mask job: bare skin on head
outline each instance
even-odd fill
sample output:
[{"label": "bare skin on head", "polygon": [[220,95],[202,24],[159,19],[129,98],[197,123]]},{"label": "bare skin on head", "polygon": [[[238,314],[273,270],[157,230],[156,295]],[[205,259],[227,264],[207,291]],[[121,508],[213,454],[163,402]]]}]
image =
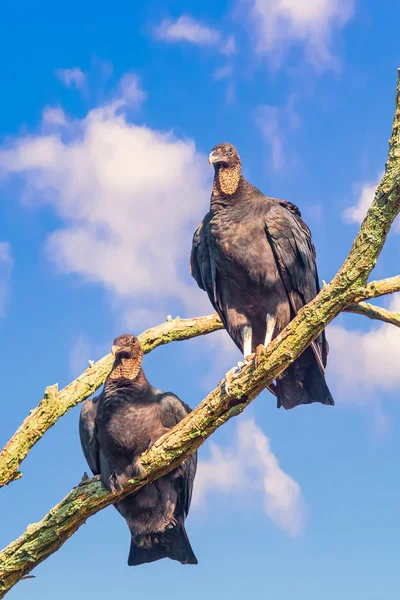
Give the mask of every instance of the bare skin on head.
[{"label": "bare skin on head", "polygon": [[143,355],[143,351],[139,341],[136,337],[129,335],[122,335],[114,341],[111,351],[115,359],[114,365],[109,377],[112,380],[123,378],[135,380],[139,374],[141,370]]},{"label": "bare skin on head", "polygon": [[[160,437],[187,415],[192,409],[172,393],[165,393],[153,387],[146,378],[142,366],[143,352],[139,340],[133,335],[125,334],[115,339],[112,349],[115,361],[100,396],[83,404],[80,417],[80,434],[83,451],[93,474],[99,474],[104,486],[114,493],[123,487],[129,479],[141,474],[143,469],[139,461],[139,456]],[[194,454],[172,472],[140,489],[137,493],[116,503],[115,507],[126,520],[131,533],[131,544],[128,565],[137,565],[167,557],[185,564],[198,564],[185,531],[184,521],[189,510],[198,454]]]},{"label": "bare skin on head", "polygon": [[213,184],[213,195],[217,198],[220,194],[229,196],[235,193],[238,188],[241,176],[241,165],[240,158],[235,148],[228,144],[220,144],[213,149],[209,155],[209,164],[215,166],[215,176]]},{"label": "bare skin on head", "polygon": [[[300,212],[293,203],[266,196],[242,176],[240,155],[232,144],[222,143],[214,147],[209,156],[209,162],[214,168],[214,179],[209,211],[194,233],[191,257],[191,272],[200,287],[205,290],[229,334],[244,356],[246,363],[260,346],[268,346],[305,304],[315,297],[319,290],[319,284],[314,250],[309,229],[302,220]],[[326,404],[334,403],[324,378],[328,347],[324,333],[282,374],[270,389],[277,395],[278,405],[288,408],[317,401]],[[227,375],[227,393],[230,382],[238,370]]]}]

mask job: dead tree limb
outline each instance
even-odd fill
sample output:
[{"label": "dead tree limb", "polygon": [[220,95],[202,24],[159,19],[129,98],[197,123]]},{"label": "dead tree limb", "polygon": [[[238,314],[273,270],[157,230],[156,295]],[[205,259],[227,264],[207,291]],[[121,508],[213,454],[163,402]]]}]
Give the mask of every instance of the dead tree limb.
[{"label": "dead tree limb", "polygon": [[373,281],[366,285],[365,289],[363,291],[361,296],[356,298],[356,302],[367,300],[398,292],[400,291],[400,275],[399,275],[382,280]]},{"label": "dead tree limb", "polygon": [[359,314],[367,317],[371,319],[381,321],[400,327],[400,313],[376,306],[363,302],[359,302],[361,303],[351,305],[345,308],[343,312],[349,312]]},{"label": "dead tree limb", "polygon": [[142,457],[142,463],[146,470],[145,478],[134,480],[118,495],[113,496],[104,490],[98,481],[90,480],[75,488],[38,523],[29,526],[23,534],[0,553],[0,599],[13,585],[54,552],[91,516],[117,499],[137,490],[146,483],[173,469],[203,443],[215,430],[232,417],[237,415],[269,384],[288,367],[321,332],[331,320],[348,306],[364,297],[368,277],[381,251],[390,228],[399,211],[400,187],[400,76],[399,72],[396,101],[396,108],[385,173],[376,193],[374,201],[363,223],[346,260],[330,284],[323,288],[316,298],[303,308],[279,336],[266,348],[260,347],[260,351],[231,384],[229,397],[226,393],[223,381],[204,399],[202,403],[174,428],[157,441]]}]

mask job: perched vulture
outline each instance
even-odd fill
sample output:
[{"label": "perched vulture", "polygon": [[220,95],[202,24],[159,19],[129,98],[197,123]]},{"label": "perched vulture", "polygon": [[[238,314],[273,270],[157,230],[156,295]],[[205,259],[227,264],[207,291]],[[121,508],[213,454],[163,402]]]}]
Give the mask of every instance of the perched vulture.
[{"label": "perched vulture", "polygon": [[[246,357],[253,353],[260,344],[267,346],[284,328],[302,307],[316,296],[320,289],[316,264],[316,256],[309,229],[303,221],[299,209],[291,203],[266,196],[242,177],[240,157],[236,149],[227,142],[215,147],[209,155],[209,161],[215,171],[210,209],[194,233],[191,257],[191,272],[200,288],[206,291],[212,304],[234,342]],[[314,401],[333,406],[334,402],[323,376],[329,350],[324,331],[278,379],[273,389],[277,397],[277,404],[287,409]]]},{"label": "perched vulture", "polygon": [[[115,494],[130,478],[138,475],[143,470],[137,458],[161,436],[185,417],[192,409],[172,393],[165,393],[153,387],[147,380],[141,365],[143,353],[139,340],[131,335],[124,334],[116,339],[112,348],[115,360],[112,370],[105,383],[102,393],[97,397],[84,403],[80,413],[79,432],[84,455],[94,475],[99,475],[104,486]],[[189,510],[198,457],[194,453],[176,469],[152,483],[147,484],[136,493],[116,503],[115,507],[126,520],[131,533],[131,543],[128,561],[129,566],[152,562],[167,557],[185,564],[198,564],[186,533],[184,522]]]}]

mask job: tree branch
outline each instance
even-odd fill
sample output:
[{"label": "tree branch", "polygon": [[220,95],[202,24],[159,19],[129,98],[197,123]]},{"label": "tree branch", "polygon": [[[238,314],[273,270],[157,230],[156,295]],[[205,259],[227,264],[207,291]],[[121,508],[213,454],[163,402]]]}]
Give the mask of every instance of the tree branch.
[{"label": "tree branch", "polygon": [[392,311],[376,306],[363,302],[358,303],[350,305],[344,309],[344,312],[349,312],[359,314],[367,317],[374,320],[379,320],[400,327],[400,313]]},{"label": "tree branch", "polygon": [[269,384],[293,362],[337,314],[361,297],[367,286],[367,279],[381,251],[391,225],[399,210],[400,138],[400,75],[397,88],[396,108],[385,173],[376,193],[374,201],[354,242],[348,257],[332,282],[322,289],[316,298],[302,309],[279,336],[266,348],[261,347],[258,356],[245,366],[230,387],[230,396],[226,395],[222,381],[205,400],[180,423],[161,438],[142,456],[142,462],[147,472],[146,478],[132,482],[119,495],[113,496],[105,491],[99,482],[92,480],[77,487],[39,523],[29,526],[24,534],[0,553],[0,599],[20,579],[34,567],[54,552],[92,515],[119,498],[135,491],[148,482],[171,470],[197,449],[215,430],[232,417],[238,414]]},{"label": "tree branch", "polygon": [[355,299],[356,302],[371,299],[398,292],[400,291],[400,275],[382,280],[378,280],[370,282],[362,291],[360,296]]},{"label": "tree branch", "polygon": [[[92,364],[83,374],[60,391],[57,384],[46,388],[43,398],[37,407],[33,409],[0,453],[0,488],[14,480],[20,478],[21,474],[18,470],[21,463],[40,438],[69,410],[93,394],[104,382],[111,369],[114,359],[112,355],[108,354],[97,362]],[[145,331],[139,337],[145,354],[160,346],[174,341],[180,341],[207,334],[223,328],[221,321],[216,314],[190,319],[170,319],[166,322]]]}]

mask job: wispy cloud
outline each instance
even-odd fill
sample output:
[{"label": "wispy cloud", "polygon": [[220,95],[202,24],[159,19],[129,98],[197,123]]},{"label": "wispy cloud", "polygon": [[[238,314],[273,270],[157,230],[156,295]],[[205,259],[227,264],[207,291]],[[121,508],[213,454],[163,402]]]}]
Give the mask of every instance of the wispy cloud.
[{"label": "wispy cloud", "polygon": [[199,461],[198,470],[195,482],[193,502],[194,507],[205,507],[212,495],[217,494],[233,495],[237,499],[240,494],[244,496],[253,495],[259,493],[267,516],[290,535],[296,536],[303,530],[305,522],[305,505],[303,501],[299,484],[282,470],[271,448],[270,441],[252,419],[240,423],[237,430],[235,447],[222,448],[211,442],[210,447],[210,458]]},{"label": "wispy cloud", "polygon": [[334,32],[341,29],[349,20],[353,14],[354,4],[353,0],[320,0],[313,2],[306,0],[239,0],[248,14],[251,22],[251,35],[255,42],[255,48],[258,53],[267,55],[273,66],[278,67],[290,49],[299,45],[303,47],[306,59],[318,69],[334,68],[338,65],[331,48]]},{"label": "wispy cloud", "polygon": [[255,112],[256,122],[260,130],[263,137],[269,146],[272,166],[275,171],[281,170],[284,166],[287,159],[285,148],[286,133],[288,129],[294,129],[300,126],[300,120],[295,110],[295,96],[291,95],[283,108],[275,106],[266,105],[262,105],[257,108]]},{"label": "wispy cloud", "polygon": [[154,28],[154,34],[157,39],[172,43],[187,42],[199,46],[212,46],[217,47],[220,53],[229,56],[236,52],[236,45],[235,38],[231,35],[225,37],[219,30],[209,26],[202,22],[195,19],[189,15],[182,15],[176,20],[164,19],[158,26]]},{"label": "wispy cloud", "polygon": [[219,43],[221,37],[219,31],[204,24],[188,15],[182,15],[175,21],[168,19],[164,19],[154,30],[157,38],[169,42],[178,42],[185,41],[197,45],[215,45]]},{"label": "wispy cloud", "polygon": [[89,111],[85,118],[68,121],[67,125],[62,124],[64,136],[55,131],[17,138],[10,146],[0,149],[0,167],[7,174],[20,176],[25,183],[27,200],[35,204],[46,203],[51,205],[64,224],[49,236],[46,245],[49,258],[56,263],[61,272],[78,274],[87,281],[100,284],[110,291],[131,314],[137,309],[167,313],[172,297],[192,314],[205,295],[183,276],[182,263],[190,247],[193,230],[208,203],[212,175],[205,156],[198,153],[193,141],[179,139],[170,132],[161,132],[129,121],[125,112],[132,102],[141,102],[145,95],[134,75],[130,74],[121,80],[118,93],[112,102]]},{"label": "wispy cloud", "polygon": [[118,92],[120,100],[127,105],[135,108],[139,108],[145,100],[148,94],[141,88],[140,81],[137,75],[133,73],[126,73],[121,79],[118,88]]},{"label": "wispy cloud", "polygon": [[230,35],[222,44],[220,48],[220,52],[226,56],[230,56],[236,53],[237,50],[236,45],[236,41],[234,37],[235,36]]},{"label": "wispy cloud", "polygon": [[232,74],[233,70],[231,65],[224,65],[226,66],[216,69],[212,78],[216,81],[229,78]]},{"label": "wispy cloud", "polygon": [[52,125],[61,126],[67,124],[67,118],[63,109],[59,107],[46,107],[43,112],[42,119],[44,124]]},{"label": "wispy cloud", "polygon": [[0,242],[0,318],[4,317],[9,297],[10,286],[12,270],[14,263],[10,244],[7,242]]},{"label": "wispy cloud", "polygon": [[73,68],[62,69],[62,68],[56,70],[56,76],[68,87],[75,85],[76,88],[80,89],[84,86],[86,79],[84,72],[78,67]]},{"label": "wispy cloud", "polygon": [[375,181],[367,182],[359,186],[360,191],[359,198],[356,204],[345,209],[342,214],[344,221],[348,223],[352,223],[361,224],[374,200],[376,188],[377,188],[382,178],[383,174],[381,172]]}]

